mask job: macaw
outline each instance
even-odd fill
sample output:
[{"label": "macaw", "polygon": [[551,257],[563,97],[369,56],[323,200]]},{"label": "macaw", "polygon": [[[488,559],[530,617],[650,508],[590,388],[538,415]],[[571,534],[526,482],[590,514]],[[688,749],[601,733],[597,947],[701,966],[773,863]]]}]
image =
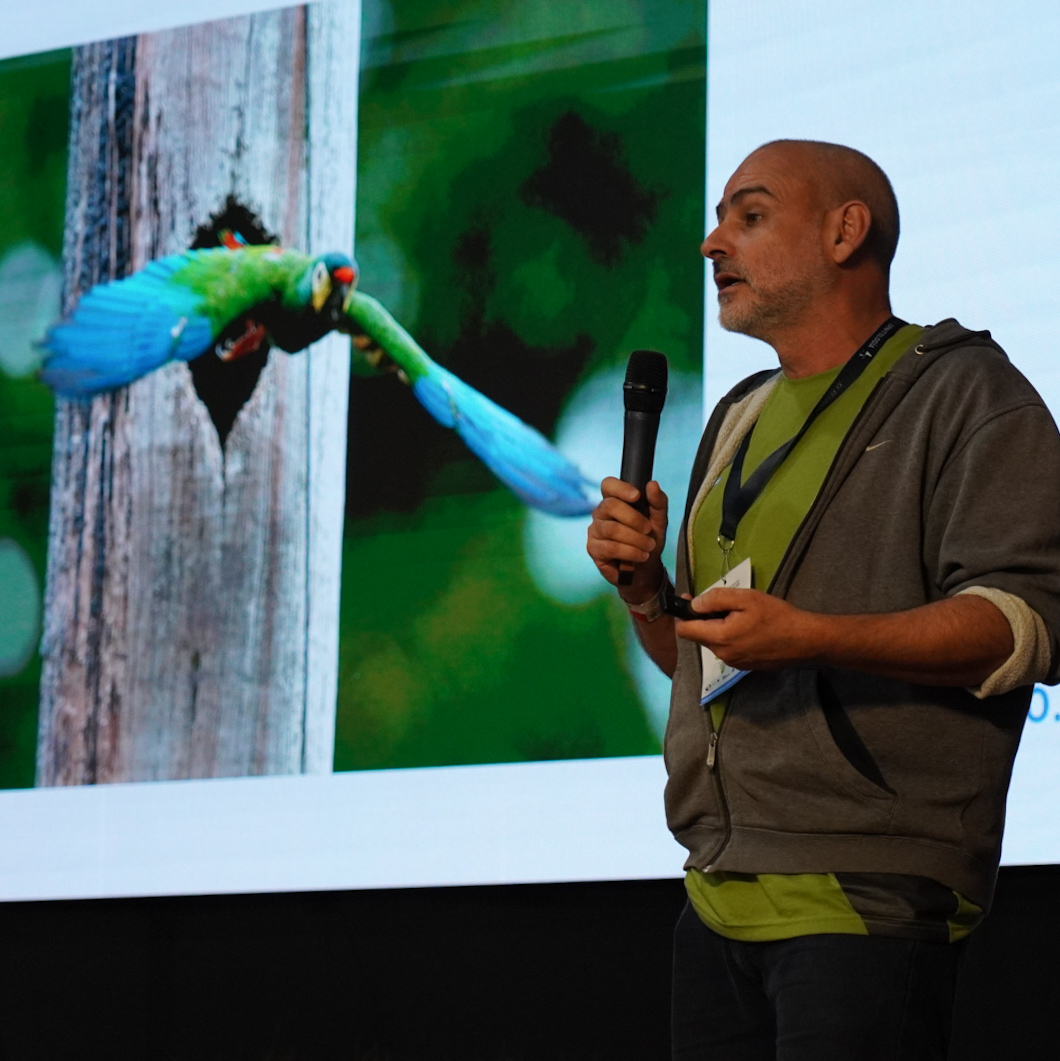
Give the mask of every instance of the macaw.
[{"label": "macaw", "polygon": [[128,384],[173,360],[189,361],[210,353],[230,361],[269,344],[294,354],[334,330],[351,335],[354,344],[373,366],[392,365],[430,414],[442,425],[452,428],[497,477],[527,504],[554,515],[584,515],[594,507],[585,492],[589,482],[544,436],[433,361],[378,301],[356,290],[357,270],[351,258],[339,252],[313,257],[273,246],[248,246],[229,236],[224,247],[189,251],[155,260],[130,277],[93,287],[81,299],[71,315],[48,330],[42,344],[46,351],[41,376],[59,396],[72,399],[85,398]]}]

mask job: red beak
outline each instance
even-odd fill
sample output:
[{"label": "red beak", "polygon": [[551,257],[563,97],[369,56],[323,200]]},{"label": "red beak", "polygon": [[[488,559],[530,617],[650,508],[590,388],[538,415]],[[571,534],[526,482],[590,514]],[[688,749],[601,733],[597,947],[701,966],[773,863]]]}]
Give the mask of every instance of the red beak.
[{"label": "red beak", "polygon": [[335,279],[344,284],[352,284],[354,280],[355,276],[354,270],[348,266],[343,266],[335,269],[333,275]]}]

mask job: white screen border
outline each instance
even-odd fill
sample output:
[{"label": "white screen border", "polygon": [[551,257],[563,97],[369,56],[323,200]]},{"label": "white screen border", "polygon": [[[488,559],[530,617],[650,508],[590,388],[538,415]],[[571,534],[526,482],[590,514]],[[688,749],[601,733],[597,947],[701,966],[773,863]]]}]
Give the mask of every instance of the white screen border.
[{"label": "white screen border", "polygon": [[[941,3],[934,8],[908,0],[887,5],[885,20],[877,6],[810,0],[791,6],[763,0],[717,0],[710,5],[708,75],[708,209],[711,213],[729,171],[758,143],[780,136],[808,136],[852,143],[878,158],[898,188],[906,231],[895,272],[896,309],[916,320],[955,313],[973,326],[989,325],[1044,394],[1055,385],[1042,340],[1060,320],[1052,289],[1060,272],[1047,232],[1060,230],[1060,197],[1036,205],[1033,231],[1021,245],[1017,269],[1003,252],[1004,275],[984,248],[1013,249],[1004,241],[1029,210],[1003,200],[1014,175],[1030,165],[1043,188],[1056,188],[1060,159],[1060,85],[1050,63],[1043,88],[1044,58],[1060,35],[1060,11],[1038,3]],[[660,800],[665,777],[661,756],[292,777],[247,778],[0,792],[5,838],[0,853],[0,899],[26,899],[395,887],[671,877],[679,874],[684,855],[666,831]],[[239,0],[175,0],[162,11],[128,0],[97,6],[73,0],[40,0],[33,6],[9,5],[0,15],[0,58],[286,5]],[[1046,700],[1041,723],[1030,724],[1011,795],[1006,863],[1060,862],[1060,821],[1047,813],[1056,800],[1060,721]],[[762,347],[724,334],[712,322],[707,333],[706,408],[735,380],[766,363]],[[997,90],[998,53],[1005,53],[1003,96]],[[1012,119],[1013,100],[1023,108],[1024,125]],[[942,212],[939,188],[948,189]]]}]

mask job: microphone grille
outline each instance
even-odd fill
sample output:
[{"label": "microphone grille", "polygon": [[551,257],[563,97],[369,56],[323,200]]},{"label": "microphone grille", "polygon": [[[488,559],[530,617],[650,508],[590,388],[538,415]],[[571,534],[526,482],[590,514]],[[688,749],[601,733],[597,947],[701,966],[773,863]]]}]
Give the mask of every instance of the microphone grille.
[{"label": "microphone grille", "polygon": [[658,352],[649,350],[637,350],[632,352],[628,361],[623,390],[626,411],[653,413],[661,412],[666,398],[668,373],[667,361],[664,355]]}]

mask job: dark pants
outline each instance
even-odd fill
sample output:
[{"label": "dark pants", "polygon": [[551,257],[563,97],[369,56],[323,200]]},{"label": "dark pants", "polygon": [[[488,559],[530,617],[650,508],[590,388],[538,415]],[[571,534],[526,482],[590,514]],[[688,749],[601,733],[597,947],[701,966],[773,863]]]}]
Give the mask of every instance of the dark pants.
[{"label": "dark pants", "polygon": [[924,1061],[945,1061],[950,1033],[952,1009],[962,945],[868,936],[825,934],[764,943],[744,943],[725,939],[706,927],[687,903],[675,931],[672,1025],[672,1055],[675,1061]]}]

